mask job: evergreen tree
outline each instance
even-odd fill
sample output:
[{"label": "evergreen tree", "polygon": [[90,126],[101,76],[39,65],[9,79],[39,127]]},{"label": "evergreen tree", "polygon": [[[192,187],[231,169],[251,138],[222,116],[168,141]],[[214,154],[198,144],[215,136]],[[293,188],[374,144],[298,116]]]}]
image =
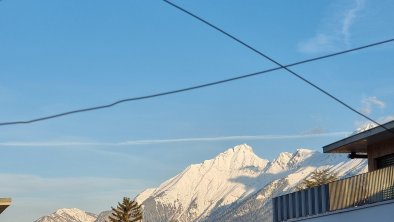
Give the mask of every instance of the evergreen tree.
[{"label": "evergreen tree", "polygon": [[109,216],[109,222],[138,222],[142,221],[143,215],[142,217],[142,212],[141,205],[140,205],[135,201],[127,197],[124,197],[122,203],[118,202],[118,206],[116,208],[112,207],[112,215]]},{"label": "evergreen tree", "polygon": [[310,176],[302,181],[297,187],[298,190],[306,189],[329,183],[334,181],[338,180],[338,178],[336,174],[328,172],[331,171],[327,168],[328,169],[320,170],[316,170],[313,172],[312,172]]}]

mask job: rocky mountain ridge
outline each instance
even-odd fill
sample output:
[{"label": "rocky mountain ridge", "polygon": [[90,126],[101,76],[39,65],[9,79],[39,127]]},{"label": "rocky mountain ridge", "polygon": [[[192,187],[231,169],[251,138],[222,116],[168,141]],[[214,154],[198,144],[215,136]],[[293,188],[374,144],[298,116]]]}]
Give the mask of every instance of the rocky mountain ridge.
[{"label": "rocky mountain ridge", "polygon": [[[250,146],[243,144],[229,149],[212,159],[204,161],[199,164],[192,164],[179,174],[163,183],[159,187],[147,189],[139,194],[135,199],[144,206],[144,221],[157,222],[164,222],[175,220],[180,222],[203,221],[271,221],[271,198],[294,190],[295,186],[317,169],[329,168],[340,177],[347,177],[367,171],[366,160],[348,160],[346,155],[336,154],[323,154],[319,152],[305,149],[298,149],[295,153],[284,152],[279,154],[277,158],[271,161],[258,157]],[[71,220],[65,221],[57,220],[36,221],[40,222],[104,222],[104,218],[108,216],[110,212],[102,212],[99,217],[95,216],[95,220]]]}]

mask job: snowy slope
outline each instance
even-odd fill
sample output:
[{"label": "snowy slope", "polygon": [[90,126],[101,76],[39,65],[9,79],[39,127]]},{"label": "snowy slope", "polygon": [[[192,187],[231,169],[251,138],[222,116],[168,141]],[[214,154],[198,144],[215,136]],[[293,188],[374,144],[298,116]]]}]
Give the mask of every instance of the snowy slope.
[{"label": "snowy slope", "polygon": [[374,128],[378,126],[377,124],[371,122],[367,122],[363,124],[356,129],[352,134],[353,135],[369,130]]},{"label": "snowy slope", "polygon": [[[299,149],[291,157],[285,167],[282,167],[282,171],[277,171],[276,175],[272,175],[270,183],[262,183],[263,187],[257,192],[244,200],[240,203],[230,205],[227,209],[223,209],[212,213],[205,221],[272,221],[272,210],[271,201],[272,197],[295,191],[295,186],[312,172],[317,169],[330,168],[332,172],[337,173],[340,178],[347,177],[362,173],[367,171],[367,164],[365,160],[348,160],[345,155],[331,154],[325,154],[303,149]],[[272,171],[271,167],[276,164],[272,164],[266,171]],[[268,176],[263,173],[262,172],[262,176]]]},{"label": "snowy slope", "polygon": [[[346,155],[336,154],[323,154],[319,152],[305,149],[298,149],[295,153],[284,152],[279,154],[277,158],[272,161],[265,160],[255,155],[251,147],[245,144],[231,148],[212,159],[199,164],[190,165],[184,171],[155,188],[147,189],[136,197],[137,202],[142,203],[144,211],[144,221],[155,222],[167,222],[172,220],[182,222],[205,221],[271,221],[271,197],[294,191],[296,185],[316,169],[329,168],[340,177],[352,176],[367,171],[367,165],[365,160],[348,160]],[[35,222],[104,222],[110,211],[103,212],[98,216],[76,209],[61,209],[52,214],[41,218]]]},{"label": "snowy slope", "polygon": [[220,154],[213,159],[205,161],[200,164],[191,165],[178,175],[165,182],[155,189],[146,190],[136,197],[136,200],[144,205],[144,217],[147,221],[154,222],[175,220],[182,221],[252,221],[257,220],[269,221],[271,217],[270,201],[272,196],[293,191],[295,186],[317,168],[324,168],[329,167],[341,177],[348,176],[365,172],[367,168],[365,160],[348,160],[345,155],[333,154],[329,155],[301,148],[294,153],[283,152],[272,162],[260,158],[254,154],[252,148],[247,145],[239,145]]},{"label": "snowy slope", "polygon": [[[136,198],[137,202],[143,203],[144,209],[144,215],[147,221],[168,221],[172,219],[177,219],[181,221],[188,221],[203,218],[209,214],[213,209],[233,203],[256,191],[255,179],[270,161],[262,159],[255,155],[250,147],[246,145],[241,145],[223,152],[213,159],[205,161],[200,164],[195,164],[188,167],[182,172],[164,183],[154,190],[150,189],[141,193]],[[244,177],[246,180],[241,183],[235,179]],[[150,193],[149,198],[147,194]]]},{"label": "snowy slope", "polygon": [[64,209],[60,209],[53,213],[47,216],[42,217],[35,221],[36,222],[93,222],[96,220],[97,216],[94,214],[80,210],[75,208],[68,209],[62,208]]},{"label": "snowy slope", "polygon": [[112,214],[112,211],[104,211],[102,212],[98,215],[96,220],[93,222],[106,222],[108,221],[108,217]]}]

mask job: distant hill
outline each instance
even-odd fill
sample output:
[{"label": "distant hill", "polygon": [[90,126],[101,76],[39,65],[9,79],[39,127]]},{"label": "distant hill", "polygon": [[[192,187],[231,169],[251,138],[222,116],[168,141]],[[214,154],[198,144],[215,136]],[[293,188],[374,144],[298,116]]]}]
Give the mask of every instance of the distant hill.
[{"label": "distant hill", "polygon": [[96,221],[97,217],[95,214],[83,211],[79,209],[73,208],[69,209],[63,208],[64,209],[59,209],[55,212],[47,216],[43,216],[34,222],[92,222]]}]

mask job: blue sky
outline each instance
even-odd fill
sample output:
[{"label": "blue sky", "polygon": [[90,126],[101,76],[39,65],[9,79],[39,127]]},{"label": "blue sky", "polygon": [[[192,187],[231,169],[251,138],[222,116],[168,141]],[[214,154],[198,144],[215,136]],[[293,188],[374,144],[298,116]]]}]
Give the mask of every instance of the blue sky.
[{"label": "blue sky", "polygon": [[[364,123],[363,119],[284,71],[276,71],[265,75],[180,94],[124,104],[108,109],[74,115],[33,124],[1,127],[0,196],[13,196],[14,204],[1,215],[3,221],[32,221],[61,207],[76,207],[96,213],[108,209],[125,195],[133,196],[147,187],[155,186],[178,173],[188,165],[211,158],[230,147],[243,143],[252,145],[256,153],[263,158],[272,159],[282,151],[293,151],[300,147],[321,150],[322,146],[342,138]],[[160,1],[52,1],[2,0],[0,6],[0,122],[24,120],[70,110],[108,103],[115,100],[180,88],[276,67],[274,65],[214,30]],[[394,5],[388,0],[377,3],[370,0],[323,1],[213,1],[174,1],[285,64],[394,37],[394,30],[389,28],[394,20]],[[393,67],[394,43],[291,68],[374,119],[384,122],[393,118],[394,82]]]}]

